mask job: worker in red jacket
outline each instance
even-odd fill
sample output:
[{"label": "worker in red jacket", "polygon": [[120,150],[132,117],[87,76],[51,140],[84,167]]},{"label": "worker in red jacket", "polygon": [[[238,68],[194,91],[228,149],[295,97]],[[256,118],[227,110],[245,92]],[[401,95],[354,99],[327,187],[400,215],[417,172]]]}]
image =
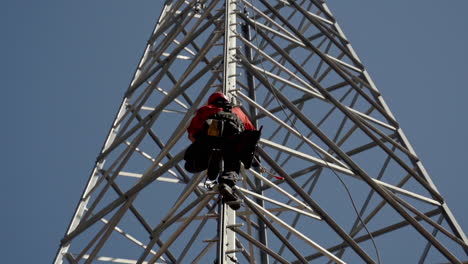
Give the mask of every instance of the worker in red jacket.
[{"label": "worker in red jacket", "polygon": [[[242,159],[242,154],[246,148],[243,139],[246,131],[256,131],[252,123],[239,107],[232,106],[232,105],[224,94],[220,92],[215,92],[208,98],[208,104],[198,109],[187,130],[189,139],[194,143],[187,149],[184,158],[186,161],[185,167],[187,171],[195,173],[208,169],[208,179],[215,181],[219,184],[219,189],[224,198],[228,201],[238,201],[237,196],[232,192],[232,188],[235,184],[240,168],[240,163]],[[236,210],[241,206],[233,204],[232,208]]]},{"label": "worker in red jacket", "polygon": [[[207,105],[204,106],[197,110],[197,112],[195,116],[192,120],[187,130],[189,139],[193,142],[195,141],[198,134],[203,132],[205,121],[211,116],[223,110],[223,106],[230,105],[228,100],[224,94],[220,92],[215,92],[209,97]],[[255,128],[247,116],[243,112],[239,107],[234,107],[230,106],[232,107],[232,112],[240,119],[244,126],[244,130],[255,130]]]}]

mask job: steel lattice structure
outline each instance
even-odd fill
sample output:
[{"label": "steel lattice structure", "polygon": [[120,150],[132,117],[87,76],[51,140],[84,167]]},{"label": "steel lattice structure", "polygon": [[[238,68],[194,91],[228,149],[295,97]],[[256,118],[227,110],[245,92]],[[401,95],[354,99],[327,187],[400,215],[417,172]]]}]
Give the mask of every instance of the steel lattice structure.
[{"label": "steel lattice structure", "polygon": [[[55,263],[211,263],[220,256],[219,263],[375,263],[389,259],[398,263],[458,263],[467,259],[468,241],[362,64],[324,1],[317,0],[167,0],[96,163],[56,257]],[[197,109],[204,104],[211,92],[223,90],[258,125],[264,127],[258,150],[262,166],[241,171],[242,180],[235,191],[244,199],[241,209],[235,212],[223,205],[217,192],[204,186],[205,171],[192,176],[183,169],[183,154],[190,142],[185,135],[189,122]],[[282,176],[280,181],[271,175]]]}]

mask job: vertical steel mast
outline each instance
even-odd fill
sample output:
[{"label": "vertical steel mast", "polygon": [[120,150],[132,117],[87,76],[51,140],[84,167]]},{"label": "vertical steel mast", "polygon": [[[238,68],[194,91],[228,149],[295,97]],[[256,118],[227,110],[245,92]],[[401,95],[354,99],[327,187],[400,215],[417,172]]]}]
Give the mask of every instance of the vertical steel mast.
[{"label": "vertical steel mast", "polygon": [[[383,98],[325,2],[316,0],[167,0],[120,107],[66,232],[61,241],[54,263],[262,263],[461,263],[468,259],[468,240]],[[241,168],[241,178],[234,190],[242,199],[241,209],[234,211],[223,202],[216,188],[205,187],[206,172],[191,174],[184,169],[184,151],[190,143],[186,136],[186,130],[197,109],[216,91],[223,91],[233,103],[240,106],[256,125],[264,127],[258,148],[259,165],[249,169]]]},{"label": "vertical steel mast", "polygon": [[[237,86],[236,81],[237,77],[236,72],[237,63],[236,54],[236,33],[237,35],[236,16],[237,8],[235,0],[225,0],[224,31],[223,74],[223,82],[222,91],[233,104],[237,104],[236,95]],[[226,203],[220,203],[219,216],[219,230],[218,235],[219,239],[218,246],[218,264],[231,264],[238,263],[236,257],[236,238],[235,233],[231,228],[235,226],[236,220],[236,212],[229,207]]]}]

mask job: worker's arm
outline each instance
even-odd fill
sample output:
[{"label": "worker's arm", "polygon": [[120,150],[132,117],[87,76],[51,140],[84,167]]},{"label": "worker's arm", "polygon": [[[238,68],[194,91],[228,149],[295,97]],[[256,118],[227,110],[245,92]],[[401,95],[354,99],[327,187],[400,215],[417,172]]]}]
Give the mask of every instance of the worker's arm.
[{"label": "worker's arm", "polygon": [[189,126],[187,129],[188,137],[190,141],[194,142],[196,138],[195,137],[196,134],[201,130],[203,122],[204,121],[201,121],[200,113],[199,115],[200,109],[196,114],[191,121]]},{"label": "worker's arm", "polygon": [[196,114],[191,121],[190,125],[187,129],[188,134],[188,138],[193,142],[197,139],[195,137],[198,133],[202,132],[205,120],[212,114],[217,112],[211,108],[213,107],[205,106],[197,110]]},{"label": "worker's arm", "polygon": [[245,115],[241,108],[237,107],[235,107],[231,110],[239,117],[239,119],[243,122],[245,130],[256,130],[256,129],[249,119],[247,115]]}]

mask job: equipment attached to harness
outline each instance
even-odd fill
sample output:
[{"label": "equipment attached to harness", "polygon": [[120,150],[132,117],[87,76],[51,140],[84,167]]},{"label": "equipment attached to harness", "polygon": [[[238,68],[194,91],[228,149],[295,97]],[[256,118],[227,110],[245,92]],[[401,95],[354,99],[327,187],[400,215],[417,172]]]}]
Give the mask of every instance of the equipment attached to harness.
[{"label": "equipment attached to harness", "polygon": [[216,113],[208,118],[205,122],[205,127],[206,135],[210,136],[221,137],[230,137],[235,136],[239,134],[245,130],[243,122],[239,118],[236,114],[232,112],[232,105],[227,102],[219,102],[219,106],[223,108],[223,110]]}]

